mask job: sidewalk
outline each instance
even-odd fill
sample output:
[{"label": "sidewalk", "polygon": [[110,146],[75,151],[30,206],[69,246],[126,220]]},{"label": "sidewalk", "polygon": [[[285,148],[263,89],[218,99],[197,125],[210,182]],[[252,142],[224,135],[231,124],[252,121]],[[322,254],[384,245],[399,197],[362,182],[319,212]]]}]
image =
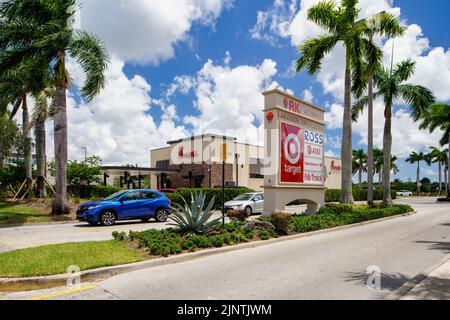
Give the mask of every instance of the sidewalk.
[{"label": "sidewalk", "polygon": [[402,300],[450,300],[450,254],[449,254],[437,263],[424,271],[406,283],[390,296],[389,299]]}]

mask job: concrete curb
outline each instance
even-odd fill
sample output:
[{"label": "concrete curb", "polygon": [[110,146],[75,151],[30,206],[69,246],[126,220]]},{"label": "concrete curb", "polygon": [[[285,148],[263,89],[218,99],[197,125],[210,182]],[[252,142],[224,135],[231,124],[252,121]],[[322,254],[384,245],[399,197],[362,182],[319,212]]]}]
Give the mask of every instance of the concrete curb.
[{"label": "concrete curb", "polygon": [[417,285],[425,279],[435,270],[445,263],[450,259],[450,254],[448,254],[436,263],[430,266],[420,273],[415,276],[405,283],[399,288],[387,296],[385,300],[398,300],[405,296]]},{"label": "concrete curb", "polygon": [[75,220],[71,220],[69,221],[59,221],[39,222],[32,222],[22,223],[8,224],[4,224],[0,225],[0,229],[3,228],[11,228],[29,226],[41,226],[50,225],[69,224],[76,224],[80,222]]},{"label": "concrete curb", "polygon": [[[137,270],[166,265],[194,260],[200,258],[233,251],[258,247],[285,241],[293,240],[342,230],[364,225],[381,222],[397,218],[409,216],[417,212],[414,212],[392,216],[384,218],[331,228],[276,238],[263,241],[257,241],[219,248],[207,249],[191,253],[187,253],[163,258],[157,258],[140,262],[123,265],[114,266],[82,271],[80,274],[82,282],[86,282],[99,281],[120,274]],[[18,278],[0,278],[0,291],[27,291],[55,287],[65,285],[69,277],[66,273],[58,275]]]}]

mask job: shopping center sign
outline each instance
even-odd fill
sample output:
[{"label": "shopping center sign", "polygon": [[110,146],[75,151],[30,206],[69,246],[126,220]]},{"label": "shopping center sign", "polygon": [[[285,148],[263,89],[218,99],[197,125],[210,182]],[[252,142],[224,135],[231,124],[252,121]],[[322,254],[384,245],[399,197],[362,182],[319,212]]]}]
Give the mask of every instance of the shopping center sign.
[{"label": "shopping center sign", "polygon": [[312,212],[324,204],[324,179],[325,175],[324,154],[324,110],[279,90],[274,90],[263,93],[265,100],[265,147],[266,151],[265,160],[266,165],[265,170],[264,188],[265,192],[265,213],[279,210],[283,211],[287,202],[294,200],[301,199],[308,203],[308,211]]}]

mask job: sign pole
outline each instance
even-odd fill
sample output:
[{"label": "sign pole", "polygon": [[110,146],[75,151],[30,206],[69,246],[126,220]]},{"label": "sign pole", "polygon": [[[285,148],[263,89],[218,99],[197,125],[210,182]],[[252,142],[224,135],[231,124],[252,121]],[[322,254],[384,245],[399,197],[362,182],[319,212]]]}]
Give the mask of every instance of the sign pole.
[{"label": "sign pole", "polygon": [[225,163],[227,156],[227,147],[225,141],[225,137],[223,137],[222,154],[222,227],[224,227],[225,221],[225,205],[224,207],[225,199]]}]

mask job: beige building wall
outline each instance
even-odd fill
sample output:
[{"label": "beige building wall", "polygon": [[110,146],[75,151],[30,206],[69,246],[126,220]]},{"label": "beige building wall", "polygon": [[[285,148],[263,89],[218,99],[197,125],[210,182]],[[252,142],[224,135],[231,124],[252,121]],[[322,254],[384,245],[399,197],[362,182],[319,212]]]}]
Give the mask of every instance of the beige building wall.
[{"label": "beige building wall", "polygon": [[[214,163],[221,163],[221,157],[223,140],[221,136],[212,140],[210,136],[204,137],[199,137],[193,140],[184,140],[179,142],[171,143],[168,147],[151,150],[150,161],[152,169],[157,167],[157,161],[164,160],[170,160],[170,165],[198,163],[197,164],[207,163],[211,160]],[[227,139],[227,164],[233,164],[233,179],[236,185],[248,187],[255,190],[261,191],[264,183],[264,178],[250,178],[252,164],[256,165],[256,160],[264,161],[264,146],[259,146],[236,142],[232,139]],[[325,187],[329,189],[341,189],[341,160],[337,158],[325,157],[325,167],[326,171],[325,180]],[[157,173],[151,173],[151,188],[157,188]],[[180,157],[180,148],[183,148],[183,157]],[[237,171],[235,153],[239,155],[237,162]]]}]

